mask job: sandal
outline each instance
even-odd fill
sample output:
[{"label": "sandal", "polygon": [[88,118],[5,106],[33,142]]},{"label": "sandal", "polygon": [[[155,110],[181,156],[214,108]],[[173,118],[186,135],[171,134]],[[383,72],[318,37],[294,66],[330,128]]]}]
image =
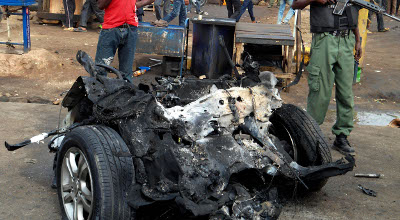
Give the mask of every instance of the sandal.
[{"label": "sandal", "polygon": [[381,30],[378,30],[378,32],[386,32],[390,30],[390,28],[385,28]]},{"label": "sandal", "polygon": [[156,21],[152,21],[150,24],[154,26],[156,25],[157,22],[158,24],[159,20],[154,20]]},{"label": "sandal", "polygon": [[82,27],[77,27],[79,28],[74,28],[73,31],[76,32],[87,32],[87,31],[86,27],[84,30]]},{"label": "sandal", "polygon": [[70,28],[64,28],[64,30],[69,31],[74,31],[74,28],[72,27],[68,27]]},{"label": "sandal", "polygon": [[164,20],[158,20],[153,22],[155,23],[153,25],[157,27],[168,27],[168,22]]}]

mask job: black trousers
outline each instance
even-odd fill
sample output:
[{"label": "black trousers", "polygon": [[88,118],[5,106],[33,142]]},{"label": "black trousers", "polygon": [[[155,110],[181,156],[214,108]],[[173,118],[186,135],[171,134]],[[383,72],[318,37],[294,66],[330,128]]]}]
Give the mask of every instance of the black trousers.
[{"label": "black trousers", "polygon": [[228,17],[234,19],[238,18],[237,17],[240,13],[241,5],[240,0],[226,0],[226,2],[228,13]]},{"label": "black trousers", "polygon": [[73,22],[73,18],[75,10],[75,0],[63,0],[63,2],[65,13],[65,21],[64,23],[65,27],[69,28],[74,26]]},{"label": "black trousers", "polygon": [[86,0],[82,8],[81,15],[80,27],[87,27],[87,21],[93,12],[101,24],[102,23],[104,22],[104,11],[99,9],[96,0]]},{"label": "black trousers", "polygon": [[138,19],[138,21],[142,22],[143,20],[144,13],[143,6],[142,8],[138,8],[136,12]]},{"label": "black trousers", "polygon": [[[377,27],[378,31],[380,31],[384,30],[384,26],[383,15],[380,13],[376,13],[377,21]],[[373,12],[371,11],[369,11],[368,15],[368,19],[371,20],[372,23],[372,16]]]}]

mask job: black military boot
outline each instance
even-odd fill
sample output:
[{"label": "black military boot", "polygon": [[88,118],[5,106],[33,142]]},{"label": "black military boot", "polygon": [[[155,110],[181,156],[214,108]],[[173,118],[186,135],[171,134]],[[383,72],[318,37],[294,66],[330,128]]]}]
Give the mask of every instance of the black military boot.
[{"label": "black military boot", "polygon": [[354,150],[350,145],[349,141],[347,140],[347,136],[343,134],[339,134],[341,135],[337,135],[335,140],[333,144],[333,149],[334,149],[342,153],[343,154],[351,154],[355,152]]}]

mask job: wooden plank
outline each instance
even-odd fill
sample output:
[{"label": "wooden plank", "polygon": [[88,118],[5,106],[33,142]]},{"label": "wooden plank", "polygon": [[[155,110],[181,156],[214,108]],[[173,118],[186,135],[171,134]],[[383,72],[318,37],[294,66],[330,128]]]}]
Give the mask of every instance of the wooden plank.
[{"label": "wooden plank", "polygon": [[282,35],[293,36],[292,32],[289,30],[285,31],[279,30],[275,30],[269,29],[271,30],[265,30],[262,29],[258,30],[236,30],[235,33],[238,34],[258,34],[263,35],[261,34],[278,35]]},{"label": "wooden plank", "polygon": [[[276,37],[282,37],[286,39],[292,37],[294,41],[294,39],[291,35],[284,33],[260,33],[244,32],[240,32],[235,34],[238,36],[239,34],[240,36],[244,35],[255,36],[257,36],[253,38],[263,38],[268,39]],[[262,36],[264,37],[259,37]],[[249,38],[251,38],[250,36]]]},{"label": "wooden plank", "polygon": [[281,34],[285,35],[292,36],[292,32],[289,30],[284,31],[280,30],[275,30],[271,29],[267,30],[262,29],[258,30],[236,30],[235,33],[238,34],[248,33],[251,34]]},{"label": "wooden plank", "polygon": [[283,72],[286,73],[288,73],[287,58],[288,58],[287,54],[288,50],[288,46],[284,45],[286,46],[283,46],[283,58],[284,56],[282,63]]},{"label": "wooden plank", "polygon": [[274,73],[274,74],[276,78],[287,79],[295,78],[295,75],[293,74],[288,73],[278,74]]},{"label": "wooden plank", "polygon": [[288,27],[282,28],[283,27],[278,28],[276,27],[241,27],[237,28],[237,30],[246,31],[264,30],[278,30],[285,31],[289,30],[290,31],[289,25]]},{"label": "wooden plank", "polygon": [[56,24],[60,23],[60,20],[54,20],[42,19],[42,22],[46,24]]},{"label": "wooden plank", "polygon": [[260,34],[281,34],[292,35],[291,31],[289,30],[284,30],[268,29],[261,29],[259,30],[236,30],[235,33],[243,33]]},{"label": "wooden plank", "polygon": [[293,52],[294,46],[288,46],[288,51],[287,66],[288,66],[287,73],[291,73],[294,72],[293,63]]},{"label": "wooden plank", "polygon": [[[282,79],[283,81],[282,83],[285,88],[294,77],[295,79],[295,75],[293,74],[287,73],[279,74],[275,74],[274,72],[275,77],[279,79]],[[289,92],[289,88],[287,88],[282,91],[286,92]]]},{"label": "wooden plank", "polygon": [[[301,61],[301,54],[302,49],[301,44],[300,33],[297,28],[296,31],[296,55],[295,53],[296,59],[296,73],[299,72],[300,65]],[[301,28],[301,13],[302,12],[298,11],[297,16],[297,27]]]},{"label": "wooden plank", "polygon": [[240,64],[241,62],[241,56],[244,50],[244,46],[243,43],[237,43],[236,41],[235,45],[236,51],[235,55],[236,53],[236,61],[235,59],[236,64]]},{"label": "wooden plank", "polygon": [[265,35],[249,34],[236,34],[237,39],[238,38],[242,38],[259,39],[273,39],[280,40],[278,39],[286,40],[290,40],[294,42],[295,38],[294,40],[293,36],[283,36],[269,35]]},{"label": "wooden plank", "polygon": [[[42,2],[42,6],[41,11],[49,12],[50,4],[50,0],[43,0]],[[40,3],[39,6],[40,8]]]},{"label": "wooden plank", "polygon": [[283,72],[282,68],[281,68],[274,66],[260,66],[260,70],[261,72],[264,71],[269,71],[274,73],[274,75],[281,74],[285,74],[287,73],[283,73]]},{"label": "wooden plank", "polygon": [[[39,12],[38,10],[37,14],[38,18],[42,19],[55,20],[61,20],[59,21],[65,20],[65,14],[60,14],[45,12]],[[79,22],[80,20],[80,15],[74,15],[73,21],[75,22]]]},{"label": "wooden plank", "polygon": [[236,35],[236,42],[241,43],[261,44],[281,45],[294,45],[294,38],[292,37],[267,35],[255,35],[243,34],[240,34]]},{"label": "wooden plank", "polygon": [[236,29],[235,33],[280,33],[289,35],[293,35],[291,31],[292,30],[285,29],[287,30],[277,29],[265,29],[249,30],[240,30]]},{"label": "wooden plank", "polygon": [[284,28],[256,28],[252,29],[246,28],[244,29],[236,28],[236,33],[284,33],[288,35],[292,35],[292,33],[290,29],[288,28],[282,29]]},{"label": "wooden plank", "polygon": [[236,28],[240,30],[254,30],[264,28],[268,29],[271,28],[282,29],[286,29],[284,28],[290,29],[290,26],[280,25],[275,24],[271,24],[253,23],[237,23]]},{"label": "wooden plank", "polygon": [[241,38],[237,38],[236,42],[244,43],[255,44],[273,45],[294,45],[294,41],[292,40],[283,40],[263,39],[257,39]]},{"label": "wooden plank", "polygon": [[[236,64],[238,64],[236,61],[238,55],[237,52],[236,36],[234,33],[234,39],[233,43],[234,42],[233,46],[233,50],[232,61]],[[234,74],[234,70],[232,67],[231,76],[234,77],[235,73]]]},{"label": "wooden plank", "polygon": [[[61,14],[65,14],[65,10],[63,4],[63,0],[50,0],[50,7],[49,11],[50,13]],[[75,3],[76,7],[74,15],[80,15],[81,13],[82,7],[85,1],[86,0],[75,0]]]},{"label": "wooden plank", "polygon": [[65,13],[64,9],[63,2],[62,0],[54,0],[50,1],[50,6],[49,11],[50,13],[63,14]]}]

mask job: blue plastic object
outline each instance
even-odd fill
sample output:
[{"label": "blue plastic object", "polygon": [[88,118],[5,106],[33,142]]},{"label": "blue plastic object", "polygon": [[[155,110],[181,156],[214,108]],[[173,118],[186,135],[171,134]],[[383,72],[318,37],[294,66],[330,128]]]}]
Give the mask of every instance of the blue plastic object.
[{"label": "blue plastic object", "polygon": [[139,22],[138,31],[138,38],[136,48],[136,53],[151,54],[155,54],[164,56],[175,57],[184,57],[184,46],[185,28],[180,26],[172,25],[167,26],[169,27],[157,27],[153,26],[146,22]]},{"label": "blue plastic object", "polygon": [[148,71],[152,68],[149,67],[141,66],[139,68],[140,70],[144,70]]},{"label": "blue plastic object", "polygon": [[34,0],[0,0],[0,5],[5,6],[28,6],[33,4],[37,2]]},{"label": "blue plastic object", "polygon": [[[30,16],[29,8],[26,6],[22,6],[22,13],[18,13],[6,12],[8,11],[4,12],[9,15],[22,15],[23,27],[23,38],[24,42],[23,43],[11,42],[10,41],[4,42],[0,42],[0,44],[4,44],[8,46],[21,45],[24,47],[24,52],[26,53],[31,49],[30,28],[30,21],[29,14]],[[6,5],[4,6],[9,6],[13,3],[17,4],[18,2],[20,5],[16,5],[21,7],[21,3],[22,4],[32,5],[29,2],[35,3],[35,1],[31,1],[27,2],[28,1],[18,1],[14,0],[14,1],[9,0],[5,1],[6,0],[0,0],[0,5],[4,5],[6,2],[10,5]]]}]

